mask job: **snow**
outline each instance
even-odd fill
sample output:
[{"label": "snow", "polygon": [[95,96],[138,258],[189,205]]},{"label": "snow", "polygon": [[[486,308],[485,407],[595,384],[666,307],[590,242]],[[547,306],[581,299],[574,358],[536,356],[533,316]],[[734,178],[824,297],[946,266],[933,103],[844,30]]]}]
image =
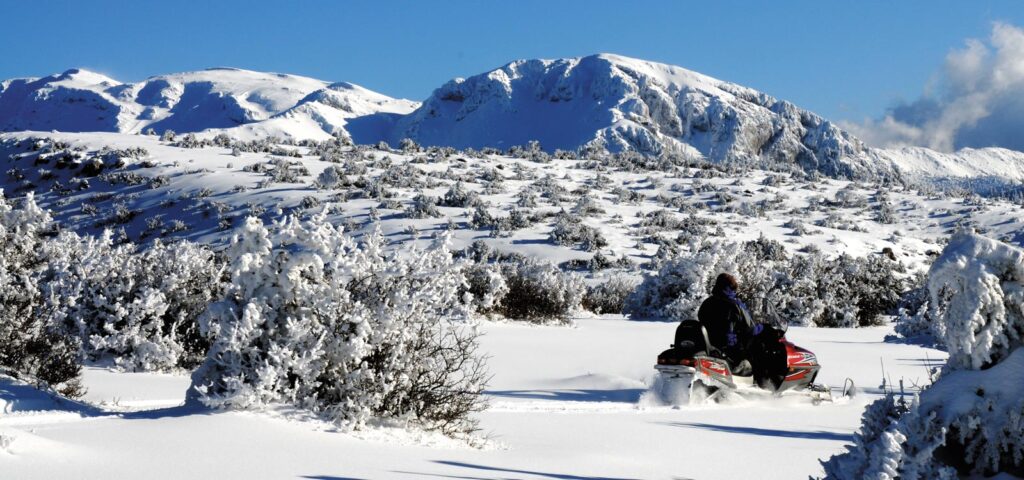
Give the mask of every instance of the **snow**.
[{"label": "snow", "polygon": [[986,193],[1019,190],[1024,179],[1024,153],[995,148],[967,149],[948,154],[921,148],[873,149],[829,121],[770,95],[679,67],[606,53],[588,56],[550,60],[518,60],[486,73],[448,81],[421,103],[389,97],[346,82],[331,83],[301,76],[224,68],[156,76],[137,83],[124,83],[81,68],[38,79],[11,79],[0,83],[0,131],[135,132],[148,131],[202,132],[207,138],[224,133],[244,140],[272,137],[321,140],[340,134],[366,145],[388,140],[394,146],[406,137],[425,145],[505,149],[537,140],[547,152],[593,147],[655,155],[670,151],[692,158],[821,171],[827,175],[863,179],[894,178]]},{"label": "snow", "polygon": [[286,138],[325,140],[339,133],[349,135],[359,143],[375,143],[385,139],[397,117],[411,112],[418,106],[417,102],[391,98],[350,83],[340,82],[312,92],[295,104],[265,120],[227,129],[212,129],[205,132],[207,137],[224,132],[238,139],[256,139],[271,136]]},{"label": "snow", "polygon": [[[921,396],[920,408],[925,411],[941,411],[941,422],[948,424],[958,417],[967,415],[977,405],[978,397],[975,392],[984,391],[986,396],[994,397],[1007,404],[1024,399],[1024,382],[1019,381],[1024,378],[1024,349],[1018,348],[1003,361],[988,369],[980,371],[970,370],[954,371],[945,375]],[[966,391],[970,395],[963,395]]]},{"label": "snow", "polygon": [[[15,437],[6,453],[0,450],[0,469],[13,478],[119,478],[145,471],[150,478],[421,478],[425,476],[493,479],[516,478],[797,478],[820,474],[818,461],[842,450],[857,428],[864,404],[878,397],[882,362],[890,378],[922,382],[928,366],[945,360],[942,351],[882,341],[891,328],[833,329],[791,328],[788,338],[816,353],[824,366],[820,380],[837,387],[847,375],[862,387],[862,395],[846,402],[816,406],[794,399],[673,409],[638,405],[638,399],[653,375],[653,359],[672,339],[675,323],[627,321],[616,317],[577,319],[575,327],[543,327],[489,322],[484,324],[483,350],[489,354],[493,378],[488,393],[492,407],[478,416],[490,441],[483,449],[433,435],[380,426],[351,433],[336,432],[331,426],[282,407],[258,412],[209,412],[168,405],[172,398],[181,403],[190,380],[185,375],[115,373],[95,368],[86,369],[85,382],[90,390],[84,400],[101,406],[100,413],[52,403],[0,415],[0,434]],[[28,398],[9,382],[0,385],[0,398]],[[744,461],[729,461],[739,451]]]},{"label": "snow", "polygon": [[[207,70],[155,76],[138,83],[123,83],[89,70],[73,69],[61,74],[37,79],[14,79],[5,82],[0,90],[0,130],[11,131],[28,130],[84,132],[97,131],[139,133],[152,129],[159,133],[169,129],[179,133],[208,131],[214,134],[227,130],[239,137],[250,137],[272,135],[283,137],[318,138],[330,137],[334,130],[342,129],[349,117],[364,116],[371,120],[378,112],[407,113],[416,107],[416,102],[395,99],[349,84],[335,84],[296,75],[258,72],[234,68],[212,68]],[[342,96],[343,102],[318,102],[318,98],[333,96]],[[366,135],[379,137],[384,134],[374,131]]]},{"label": "snow", "polygon": [[[810,245],[828,252],[842,251],[858,257],[890,247],[910,266],[921,265],[929,252],[941,250],[937,243],[961,225],[973,226],[988,235],[1021,245],[1024,220],[1016,203],[999,200],[981,201],[927,195],[908,189],[891,188],[887,191],[898,219],[893,225],[875,222],[872,207],[829,207],[823,203],[847,187],[870,200],[878,188],[846,181],[797,181],[781,174],[782,185],[764,186],[768,172],[704,178],[698,169],[665,171],[602,171],[610,185],[591,193],[606,213],[589,216],[583,222],[599,229],[610,245],[602,250],[613,257],[627,256],[639,263],[647,261],[657,248],[639,225],[639,215],[663,210],[676,220],[690,216],[666,205],[666,198],[697,208],[696,216],[718,222],[730,240],[753,240],[762,235],[781,242],[794,252]],[[40,189],[36,199],[65,225],[78,231],[99,234],[98,220],[106,217],[114,202],[140,214],[123,226],[130,237],[137,240],[150,218],[159,218],[165,225],[180,219],[189,228],[167,234],[205,243],[224,244],[230,231],[217,229],[218,217],[202,214],[212,201],[228,206],[224,216],[238,218],[256,206],[265,211],[264,218],[276,218],[277,211],[294,209],[308,196],[328,203],[339,190],[316,190],[311,184],[321,171],[334,164],[311,154],[293,159],[309,170],[311,176],[299,178],[302,183],[277,183],[258,188],[267,175],[242,171],[245,166],[269,161],[267,154],[243,152],[235,158],[227,148],[177,148],[150,136],[107,133],[0,133],[0,158],[9,158],[6,170],[18,166]],[[491,204],[491,215],[507,216],[521,191],[534,187],[536,180],[550,176],[569,191],[593,184],[599,172],[576,160],[553,160],[545,164],[499,155],[468,159],[460,154],[423,162],[424,154],[368,150],[355,156],[363,165],[388,157],[396,167],[410,166],[425,180],[427,175],[439,176],[448,170],[474,178],[463,183]],[[407,241],[427,242],[431,234],[445,228],[448,216],[459,224],[452,242],[457,250],[479,239],[500,250],[517,252],[556,262],[589,258],[594,254],[569,246],[554,246],[549,240],[551,221],[491,238],[487,229],[470,227],[473,210],[440,206],[441,218],[410,219],[399,211],[381,209],[381,227],[395,246]],[[65,186],[79,174],[53,168],[53,159],[46,165],[34,166],[38,152],[27,151],[27,144],[15,148],[16,141],[41,138],[64,142],[87,155],[98,155],[106,146],[113,149],[144,148],[153,167],[128,166],[129,171],[146,179],[162,179],[161,185],[110,185],[93,177],[87,190],[58,194],[48,188],[55,181],[40,178],[44,168]],[[370,208],[381,204],[376,199],[352,198],[331,213],[334,220],[364,225]],[[393,188],[397,201],[406,206],[420,193],[441,198],[455,182],[443,180],[431,188]],[[780,198],[782,202],[761,216],[740,214],[736,206]],[[476,178],[489,171],[500,172],[507,190],[502,193],[483,193],[489,182]],[[639,203],[620,202],[609,192],[615,186],[640,194]],[[832,214],[856,226],[857,230],[816,225]],[[556,213],[573,205],[553,206],[543,199],[533,211]],[[786,224],[795,219],[807,224],[809,232],[798,236]],[[15,192],[22,185],[6,174],[1,181],[6,192]],[[731,209],[717,198],[718,190],[732,196]],[[521,168],[535,180],[516,180],[513,173]],[[83,203],[95,204],[99,210],[95,215],[82,212]],[[386,170],[372,167],[365,175],[378,179]],[[411,224],[423,233],[416,235],[406,233]],[[666,238],[678,233],[668,229],[658,234]],[[118,195],[113,200],[99,201],[107,193]],[[171,209],[161,205],[167,200],[176,201]],[[281,146],[287,150],[306,151],[301,147]],[[203,191],[209,191],[208,198],[196,198]]]},{"label": "snow", "polygon": [[[921,396],[921,412],[944,410],[947,419],[986,419],[978,390],[1006,416],[1017,412],[1003,398],[1021,398],[1020,386],[999,381],[1022,376],[1019,280],[1024,221],[1019,200],[941,193],[957,188],[984,194],[1013,192],[1024,180],[1024,153],[998,149],[965,150],[947,155],[924,149],[872,150],[819,116],[756,91],[673,66],[606,54],[568,59],[516,61],[496,70],[444,85],[422,104],[388,97],[353,84],[234,69],[210,69],[123,83],[87,70],[0,83],[0,131],[0,160],[4,165],[0,188],[11,197],[34,196],[67,230],[93,235],[114,224],[132,241],[184,238],[220,249],[250,214],[267,223],[288,213],[317,213],[361,239],[379,224],[389,253],[426,245],[449,233],[453,250],[482,242],[497,251],[560,263],[592,260],[597,253],[635,266],[583,271],[573,285],[597,284],[619,273],[636,281],[640,264],[670,257],[689,240],[780,241],[790,255],[813,250],[864,257],[888,250],[913,272],[924,272],[948,240],[950,247],[934,264],[949,288],[933,287],[933,300],[952,291],[968,299],[945,311],[968,312],[942,324],[954,367]],[[578,318],[571,327],[484,321],[482,347],[494,376],[486,390],[489,407],[479,414],[483,447],[375,419],[353,432],[284,404],[259,405],[249,412],[207,410],[185,402],[188,373],[127,373],[91,367],[85,371],[85,403],[70,403],[0,375],[0,476],[18,478],[208,477],[325,478],[745,478],[791,478],[824,473],[820,463],[854,441],[864,407],[896,384],[918,394],[948,358],[941,350],[884,340],[892,326],[851,329],[790,328],[789,339],[815,352],[824,367],[818,380],[837,388],[849,376],[863,395],[816,407],[796,398],[672,409],[646,401],[654,357],[670,343],[676,324],[605,317]],[[222,134],[237,140],[352,138],[358,145],[408,137],[427,145],[508,147],[538,139],[545,150],[600,144],[614,151],[675,152],[688,160],[741,161],[752,167],[798,166],[833,178],[764,170],[655,165],[652,158],[553,159],[533,146],[510,153],[386,148],[273,141],[246,150],[225,145]],[[192,149],[139,132],[170,129],[223,143]],[[608,243],[593,250],[574,237],[560,243],[556,230],[565,211],[580,230]],[[510,218],[514,210],[535,219],[509,229],[475,223],[477,197],[484,216]],[[892,455],[909,433],[889,429],[883,450]],[[466,191],[449,203],[429,204],[458,185]],[[88,174],[84,168],[98,159],[108,175]],[[880,179],[903,179],[906,183],[860,183]],[[961,232],[970,229],[1010,245]],[[688,232],[684,221],[692,221],[702,233]]]},{"label": "snow", "polygon": [[847,453],[833,457],[825,465],[829,479],[852,479],[873,476],[880,478],[957,478],[966,474],[981,475],[1018,473],[1024,456],[1024,356],[1020,333],[1024,324],[1024,300],[1021,296],[1021,267],[1024,263],[1024,251],[978,235],[961,232],[951,238],[943,253],[929,270],[928,287],[930,294],[927,317],[950,353],[945,365],[912,403],[895,403],[889,398],[871,405],[865,414],[863,425]]}]

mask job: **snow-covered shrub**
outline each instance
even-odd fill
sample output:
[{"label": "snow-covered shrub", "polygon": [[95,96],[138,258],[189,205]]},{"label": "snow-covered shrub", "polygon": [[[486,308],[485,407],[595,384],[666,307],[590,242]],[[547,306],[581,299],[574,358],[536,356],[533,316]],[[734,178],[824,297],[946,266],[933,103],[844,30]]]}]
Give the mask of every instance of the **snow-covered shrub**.
[{"label": "snow-covered shrub", "polygon": [[795,257],[788,269],[790,281],[784,288],[787,303],[781,309],[793,323],[823,327],[850,327],[876,325],[880,323],[884,314],[894,313],[905,288],[903,277],[905,270],[903,265],[884,256],[854,257],[844,254],[834,258],[826,258],[818,252]]},{"label": "snow-covered shrub", "polygon": [[276,158],[272,160],[273,169],[269,169],[267,174],[273,182],[280,183],[302,183],[298,176],[310,174],[300,162],[291,162],[283,158]]},{"label": "snow-covered shrub", "polygon": [[466,311],[459,297],[464,277],[443,242],[425,251],[385,254],[383,236],[378,230],[358,244],[327,221],[325,212],[303,221],[291,215],[265,228],[258,219],[249,218],[237,232],[227,250],[231,280],[222,299],[212,304],[200,319],[200,326],[212,343],[204,363],[194,374],[190,398],[216,408],[245,408],[280,402],[296,404],[350,428],[357,428],[375,417],[407,422],[451,434],[464,433],[475,429],[470,414],[480,409],[485,376],[482,359],[476,353],[478,335],[472,325],[465,322]]},{"label": "snow-covered shrub", "polygon": [[598,314],[609,313],[622,313],[624,309],[626,300],[635,289],[639,282],[635,278],[623,275],[616,275],[601,283],[588,288],[582,300],[582,307],[587,310]]},{"label": "snow-covered shrub", "polygon": [[554,226],[549,235],[551,242],[557,245],[568,246],[573,246],[579,244],[581,249],[588,251],[596,250],[607,246],[607,241],[597,229],[583,223],[582,219],[578,216],[571,214],[560,214],[557,219]]},{"label": "snow-covered shrub", "polygon": [[583,217],[587,217],[595,215],[601,215],[605,213],[605,210],[599,204],[595,198],[588,194],[586,195],[582,195],[572,209],[573,214]]},{"label": "snow-covered shrub", "polygon": [[318,176],[315,182],[315,187],[322,189],[331,189],[335,188],[341,184],[344,178],[344,176],[338,167],[329,164]]},{"label": "snow-covered shrub", "polygon": [[441,200],[440,204],[447,207],[468,208],[474,207],[480,204],[479,194],[475,192],[466,189],[462,182],[456,182],[444,195]]},{"label": "snow-covered shrub", "polygon": [[464,270],[466,281],[466,291],[470,296],[469,302],[478,313],[495,313],[508,292],[508,286],[500,266],[496,264],[480,263],[473,263]]},{"label": "snow-covered shrub", "polygon": [[48,282],[43,272],[49,260],[43,247],[54,227],[50,215],[36,204],[31,193],[18,205],[8,203],[0,190],[0,369],[8,373],[46,384],[69,396],[76,396],[83,393],[78,380],[80,374],[79,347],[77,338],[67,333],[45,313],[43,286]]},{"label": "snow-covered shrub", "polygon": [[883,190],[876,194],[877,205],[875,213],[875,221],[882,224],[891,224],[896,223],[896,212],[888,197]]},{"label": "snow-covered shrub", "polygon": [[676,320],[694,318],[701,302],[709,295],[713,280],[720,272],[732,273],[739,281],[739,294],[747,303],[755,317],[773,310],[792,323],[828,327],[851,327],[877,324],[882,314],[895,310],[903,290],[902,265],[883,256],[856,258],[845,255],[830,260],[817,253],[788,257],[781,243],[761,238],[743,243],[707,242],[690,245],[688,250],[681,250],[659,263],[657,274],[647,275],[627,302],[626,313],[642,317],[658,317]]},{"label": "snow-covered shrub", "polygon": [[928,313],[928,297],[927,274],[918,273],[909,280],[911,286],[902,296],[899,303],[897,317],[894,327],[895,332],[900,336],[906,339],[914,339],[920,343],[932,343],[936,341],[936,336],[933,330],[934,323]]},{"label": "snow-covered shrub", "polygon": [[867,198],[863,195],[855,190],[852,184],[836,192],[836,203],[841,206],[848,208],[859,208],[867,205]]},{"label": "snow-covered shrub", "polygon": [[406,212],[409,217],[418,219],[427,218],[438,218],[442,216],[437,207],[438,198],[421,194],[413,198],[411,204],[406,208]]},{"label": "snow-covered shrub", "polygon": [[500,311],[506,318],[536,321],[557,320],[565,321],[580,306],[585,289],[583,282],[578,276],[560,270],[555,266],[546,262],[529,260],[522,262],[506,263],[501,266],[508,286],[508,292],[501,303]]},{"label": "snow-covered shrub", "polygon": [[994,240],[972,234],[958,233],[951,240],[929,271],[929,314],[935,323],[935,331],[950,353],[949,365],[959,368],[984,368],[1004,359],[1024,342],[1024,251]]},{"label": "snow-covered shrub", "polygon": [[963,232],[955,234],[940,257],[930,268],[928,277],[929,313],[933,328],[951,354],[939,377],[903,412],[876,403],[865,416],[865,426],[848,451],[823,462],[827,478],[843,479],[878,478],[924,479],[987,478],[1003,474],[1008,478],[1024,475],[1024,384],[1021,380],[1024,362],[1024,251],[978,235]]},{"label": "snow-covered shrub", "polygon": [[900,444],[907,439],[898,430],[898,421],[909,409],[902,399],[897,400],[893,394],[888,394],[871,404],[865,409],[859,431],[854,434],[854,444],[846,454],[833,457],[822,463],[831,478],[866,479],[895,479],[900,476],[898,462],[893,459],[890,452],[901,450]]},{"label": "snow-covered shrub", "polygon": [[718,274],[725,271],[724,266],[741,248],[737,243],[707,243],[702,246],[691,246],[691,251],[683,252],[663,262],[656,273],[645,275],[641,283],[626,301],[625,312],[633,316],[646,317],[659,317],[677,320],[694,318],[698,307],[710,291],[711,283]]},{"label": "snow-covered shrub", "polygon": [[206,353],[207,341],[199,334],[197,319],[210,301],[220,294],[220,265],[208,248],[187,242],[164,244],[158,240],[142,251],[132,244],[114,245],[111,231],[99,237],[80,237],[67,232],[47,244],[49,280],[46,285],[46,307],[55,320],[79,336],[85,355],[93,359],[111,359],[117,366],[130,370],[163,370],[177,367],[192,368],[200,362]]}]

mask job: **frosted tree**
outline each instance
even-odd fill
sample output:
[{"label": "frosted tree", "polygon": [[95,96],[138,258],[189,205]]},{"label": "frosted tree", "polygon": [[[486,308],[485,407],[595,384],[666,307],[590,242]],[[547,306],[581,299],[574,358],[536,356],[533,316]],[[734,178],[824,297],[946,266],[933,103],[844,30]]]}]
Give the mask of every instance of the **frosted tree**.
[{"label": "frosted tree", "polygon": [[891,399],[878,401],[865,412],[863,429],[846,453],[823,462],[828,478],[847,479],[871,478],[930,479],[935,478],[990,477],[1002,473],[1018,476],[1024,469],[1024,386],[1019,373],[1024,370],[1024,349],[1021,342],[1024,329],[1024,251],[978,235],[961,232],[954,235],[929,272],[929,318],[934,324],[932,330],[949,349],[950,357],[939,378],[922,392],[909,408],[898,410],[891,408]]},{"label": "frosted tree", "polygon": [[426,251],[407,254],[385,253],[383,236],[378,230],[359,244],[327,221],[325,212],[304,220],[289,216],[266,228],[257,219],[250,217],[234,236],[225,254],[232,260],[228,270],[231,280],[222,299],[212,304],[200,320],[200,327],[212,343],[205,362],[194,374],[190,398],[216,408],[251,408],[274,402],[288,402],[311,410],[350,428],[357,428],[375,417],[407,422],[453,434],[471,431],[475,427],[468,414],[479,409],[485,375],[482,361],[475,351],[477,334],[460,299],[464,277],[443,242]]},{"label": "frosted tree", "polygon": [[130,370],[162,370],[178,367],[191,368],[199,363],[206,351],[206,340],[198,333],[197,318],[220,289],[220,266],[208,248],[185,242],[166,244],[158,241],[141,251],[131,244],[114,245],[111,231],[97,237],[79,237],[72,233],[64,233],[46,245],[49,260],[47,269],[46,306],[54,322],[65,325],[82,340],[84,353],[94,359],[110,358],[120,367]]},{"label": "frosted tree", "polygon": [[43,251],[44,235],[53,230],[53,223],[49,214],[37,205],[31,192],[16,206],[7,202],[0,190],[0,367],[8,373],[56,388],[62,393],[73,396],[83,393],[78,380],[80,370],[78,341],[49,320],[42,310],[44,299],[39,278],[48,261]]}]

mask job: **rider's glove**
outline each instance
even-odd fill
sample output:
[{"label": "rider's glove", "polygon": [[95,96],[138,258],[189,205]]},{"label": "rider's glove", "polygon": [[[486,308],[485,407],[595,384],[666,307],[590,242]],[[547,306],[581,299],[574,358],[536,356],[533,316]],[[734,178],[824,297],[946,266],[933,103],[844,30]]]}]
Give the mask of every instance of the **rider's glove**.
[{"label": "rider's glove", "polygon": [[762,324],[756,324],[754,327],[753,332],[753,336],[756,336],[760,334],[764,329],[764,325]]},{"label": "rider's glove", "polygon": [[728,333],[727,336],[727,344],[729,347],[733,347],[737,345],[738,341],[738,336],[734,333]]}]

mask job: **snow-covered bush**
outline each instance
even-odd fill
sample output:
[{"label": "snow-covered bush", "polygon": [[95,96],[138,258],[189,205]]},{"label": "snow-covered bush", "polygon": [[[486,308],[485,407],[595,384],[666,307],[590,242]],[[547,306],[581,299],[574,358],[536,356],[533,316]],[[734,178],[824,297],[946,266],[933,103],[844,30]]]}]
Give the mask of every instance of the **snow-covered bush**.
[{"label": "snow-covered bush", "polygon": [[1007,476],[1016,477],[1024,474],[1024,384],[1021,380],[1024,360],[1024,251],[978,235],[962,232],[954,236],[928,272],[929,314],[933,328],[950,352],[950,357],[937,380],[923,391],[915,402],[903,411],[878,403],[870,407],[864,418],[865,426],[847,452],[823,462],[828,479],[883,478],[919,479]]},{"label": "snow-covered bush", "polygon": [[69,396],[76,396],[83,393],[78,380],[81,371],[78,340],[51,321],[49,316],[45,314],[43,286],[46,282],[44,271],[49,260],[43,247],[47,236],[52,233],[53,225],[50,215],[36,204],[31,193],[18,205],[8,203],[0,190],[0,370],[48,385]]},{"label": "snow-covered bush", "polygon": [[475,192],[466,189],[462,182],[456,182],[444,195],[441,199],[440,204],[447,207],[470,208],[477,206],[480,202],[479,194]]},{"label": "snow-covered bush", "polygon": [[611,277],[606,281],[588,288],[582,300],[582,307],[587,310],[598,314],[609,313],[619,314],[623,312],[626,300],[636,288],[638,281],[631,277],[623,275],[616,275]]},{"label": "snow-covered bush", "polygon": [[656,274],[647,275],[626,303],[626,313],[641,317],[657,317],[675,320],[694,318],[701,302],[709,295],[714,278],[721,272],[732,273],[739,281],[739,294],[747,303],[755,317],[773,310],[795,324],[829,327],[851,327],[878,324],[881,315],[894,311],[903,292],[902,265],[883,256],[860,258],[843,255],[833,259],[824,258],[819,252],[789,257],[779,242],[761,238],[743,243],[711,242],[693,243],[662,261]]},{"label": "snow-covered bush", "polygon": [[466,291],[471,297],[469,301],[476,312],[485,314],[495,312],[509,291],[507,283],[499,265],[484,263],[473,263],[464,270],[466,281]]},{"label": "snow-covered bush", "polygon": [[469,414],[480,409],[485,376],[482,359],[476,353],[478,333],[466,320],[466,311],[459,297],[464,277],[443,242],[424,252],[384,253],[384,237],[378,230],[359,244],[326,221],[326,212],[303,221],[291,215],[265,228],[258,219],[249,218],[236,234],[227,250],[231,280],[222,299],[212,304],[200,319],[200,326],[212,343],[205,361],[194,374],[190,398],[217,408],[248,408],[279,402],[295,404],[354,429],[375,418],[407,422],[453,434],[470,432],[475,425]]},{"label": "snow-covered bush", "polygon": [[[551,263],[525,258],[509,258],[490,265],[482,263],[469,268],[468,291],[472,296],[479,313],[500,315],[508,319],[529,321],[538,323],[555,322],[567,322],[570,316],[580,308],[586,289],[585,285],[577,275],[563,271]],[[485,263],[487,258],[481,258]]]},{"label": "snow-covered bush", "polygon": [[935,323],[935,332],[950,352],[950,365],[960,368],[984,368],[1005,358],[1024,341],[1024,251],[1000,242],[976,235],[958,233],[951,240],[929,271],[929,314]]},{"label": "snow-covered bush", "polygon": [[424,218],[438,218],[442,216],[437,207],[438,198],[420,194],[413,198],[411,204],[406,208],[406,212],[409,218],[421,219]]},{"label": "snow-covered bush", "polygon": [[573,214],[560,214],[557,219],[554,226],[549,235],[551,241],[556,245],[569,246],[573,246],[579,244],[581,249],[588,251],[593,251],[607,246],[607,241],[600,232],[595,228],[585,224],[580,217]]},{"label": "snow-covered bush", "polygon": [[633,316],[646,317],[659,317],[677,320],[694,318],[698,307],[710,291],[711,283],[715,277],[724,270],[724,260],[734,255],[740,248],[739,244],[707,243],[704,247],[691,245],[691,250],[664,261],[660,266],[658,272],[652,275],[645,275],[641,283],[626,301],[625,312]]},{"label": "snow-covered bush", "polygon": [[340,169],[333,165],[328,165],[318,176],[315,182],[315,187],[322,189],[333,189],[343,182],[344,176]]},{"label": "snow-covered bush", "polygon": [[910,281],[912,286],[901,297],[894,329],[897,334],[906,339],[912,339],[919,343],[933,343],[937,341],[935,333],[932,329],[934,325],[928,312],[928,300],[929,294],[926,274],[918,273]]},{"label": "snow-covered bush", "polygon": [[186,242],[164,244],[158,240],[142,251],[132,244],[115,245],[110,231],[99,237],[81,237],[66,232],[47,244],[49,280],[45,287],[47,309],[55,321],[79,336],[85,356],[94,359],[111,359],[117,366],[130,370],[158,370],[196,367],[206,354],[207,342],[199,333],[197,319],[212,299],[219,296],[221,268],[209,248]]}]

